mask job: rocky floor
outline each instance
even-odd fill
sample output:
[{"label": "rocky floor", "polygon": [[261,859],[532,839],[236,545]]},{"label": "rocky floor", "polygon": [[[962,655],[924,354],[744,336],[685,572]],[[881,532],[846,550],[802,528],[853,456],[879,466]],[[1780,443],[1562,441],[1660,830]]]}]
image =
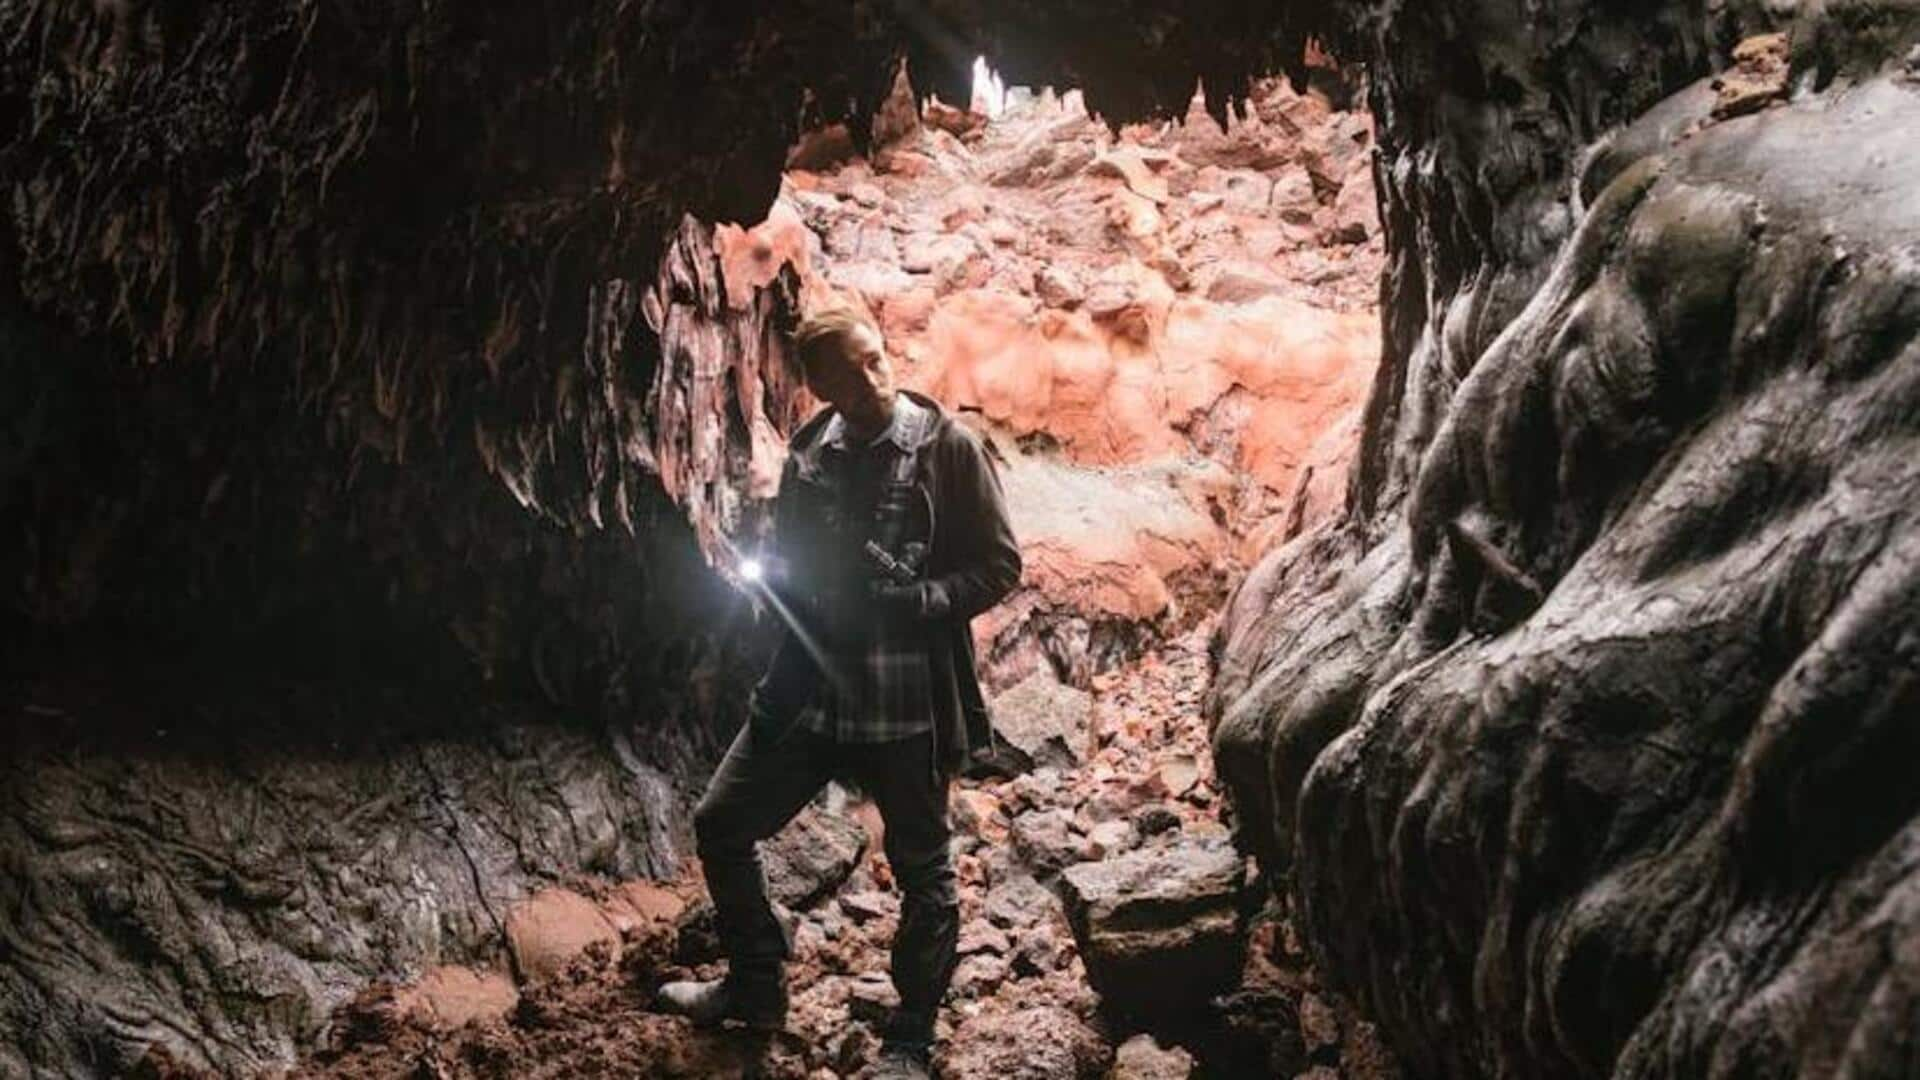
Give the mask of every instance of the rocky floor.
[{"label": "rocky floor", "polygon": [[[960,963],[939,1031],[938,1072],[948,1078],[1398,1076],[1370,1026],[1316,982],[1287,922],[1273,909],[1228,840],[1198,708],[1206,667],[1204,626],[1093,682],[1090,693],[1034,679],[1002,695],[996,710],[1012,741],[1037,761],[1032,771],[1008,781],[963,781],[952,798],[963,917]],[[794,1005],[785,1030],[768,1038],[737,1031],[702,1032],[649,1008],[655,987],[671,978],[717,974],[709,911],[694,879],[669,884],[582,882],[541,895],[508,918],[511,974],[442,967],[414,985],[373,987],[336,1015],[323,1050],[287,1074],[306,1077],[862,1076],[877,1050],[876,1026],[891,1000],[885,953],[897,922],[898,901],[877,842],[878,818],[859,796],[832,789],[774,844],[767,858],[773,891],[793,910],[797,956],[790,973]]]}]

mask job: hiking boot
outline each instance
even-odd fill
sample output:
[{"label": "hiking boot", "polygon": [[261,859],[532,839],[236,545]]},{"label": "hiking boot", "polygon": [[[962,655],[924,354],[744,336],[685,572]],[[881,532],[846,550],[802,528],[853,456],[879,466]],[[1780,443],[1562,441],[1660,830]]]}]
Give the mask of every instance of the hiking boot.
[{"label": "hiking boot", "polygon": [[883,1044],[875,1069],[870,1075],[871,1080],[931,1080],[930,1061],[930,1048],[924,1045],[888,1042]]},{"label": "hiking boot", "polygon": [[710,981],[681,981],[664,984],[658,993],[657,1006],[660,1011],[685,1016],[697,1027],[715,1026],[727,1020],[734,1020],[757,1030],[778,1030],[783,1026],[788,1004],[785,988],[777,981],[761,983],[727,978]]}]

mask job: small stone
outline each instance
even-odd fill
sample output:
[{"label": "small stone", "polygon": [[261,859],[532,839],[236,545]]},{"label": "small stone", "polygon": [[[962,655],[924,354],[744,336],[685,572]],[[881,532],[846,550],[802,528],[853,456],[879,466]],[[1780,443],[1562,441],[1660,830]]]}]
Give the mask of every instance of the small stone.
[{"label": "small stone", "polygon": [[1186,1080],[1193,1073],[1194,1061],[1192,1055],[1180,1047],[1162,1048],[1151,1035],[1139,1034],[1128,1040],[1118,1049],[1113,1069],[1109,1074],[1109,1080]]},{"label": "small stone", "polygon": [[988,953],[1003,956],[1011,952],[1011,942],[1005,932],[989,923],[973,922],[960,935],[957,946],[957,954],[963,957],[977,953]]},{"label": "small stone", "polygon": [[1031,927],[1047,915],[1053,904],[1052,894],[1027,874],[1016,874],[998,882],[989,890],[983,905],[983,912],[988,920],[997,926],[1011,930]]},{"label": "small stone", "polygon": [[952,985],[955,991],[964,997],[977,997],[990,994],[1008,978],[1009,964],[999,957],[986,954],[976,954],[962,959],[956,967]]},{"label": "small stone", "polygon": [[1785,99],[1788,90],[1789,50],[1787,36],[1783,31],[1746,38],[1733,49],[1734,65],[1714,79],[1711,84],[1717,95],[1710,114],[1717,119],[1725,119],[1758,111],[1775,101]]},{"label": "small stone", "polygon": [[1067,310],[1077,308],[1084,301],[1085,289],[1078,277],[1069,268],[1047,265],[1034,272],[1033,291],[1045,306]]},{"label": "small stone", "polygon": [[842,895],[839,900],[839,908],[857,924],[864,924],[874,919],[898,914],[898,900],[891,894],[872,890]]},{"label": "small stone", "polygon": [[973,241],[963,235],[948,233],[931,234],[917,233],[906,238],[901,247],[899,268],[910,273],[949,273],[971,260],[978,251]]},{"label": "small stone", "polygon": [[1169,796],[1180,797],[1191,791],[1201,778],[1198,762],[1192,754],[1181,753],[1168,756],[1156,766],[1155,773],[1160,785]]},{"label": "small stone", "polygon": [[1319,203],[1312,178],[1304,167],[1296,165],[1291,167],[1278,178],[1273,186],[1270,204],[1272,210],[1282,221],[1294,224],[1310,223],[1319,207]]},{"label": "small stone", "polygon": [[1120,853],[1132,847],[1135,839],[1134,828],[1126,821],[1110,820],[1094,825],[1088,834],[1089,848],[1093,857],[1097,859]]},{"label": "small stone", "polygon": [[1240,902],[1246,884],[1245,861],[1228,842],[1183,840],[1176,844],[1147,848],[1118,857],[1066,868],[1059,884],[1068,920],[1094,988],[1121,1013],[1180,1013],[1237,984],[1247,951]]},{"label": "small stone", "polygon": [[1149,837],[1180,829],[1182,823],[1179,814],[1165,803],[1154,803],[1140,808],[1133,813],[1131,821],[1133,828],[1143,838]]},{"label": "small stone", "polygon": [[1063,809],[1029,810],[1015,818],[1011,827],[1012,846],[1016,854],[1036,876],[1043,878],[1052,877],[1066,867],[1083,860],[1084,847],[1072,834],[1072,818]]},{"label": "small stone", "polygon": [[1023,978],[1043,976],[1064,966],[1072,957],[1072,942],[1062,940],[1049,926],[1042,925],[1022,934],[1015,948],[1011,963],[1014,974]]},{"label": "small stone", "polygon": [[962,827],[976,834],[997,840],[1005,837],[1007,831],[1003,808],[999,799],[989,792],[975,788],[962,788],[954,794],[953,805],[956,819]]},{"label": "small stone", "polygon": [[1059,682],[1049,669],[1041,669],[994,699],[992,703],[995,731],[1039,765],[1068,768],[1078,763],[1092,712],[1092,697],[1085,692]]}]

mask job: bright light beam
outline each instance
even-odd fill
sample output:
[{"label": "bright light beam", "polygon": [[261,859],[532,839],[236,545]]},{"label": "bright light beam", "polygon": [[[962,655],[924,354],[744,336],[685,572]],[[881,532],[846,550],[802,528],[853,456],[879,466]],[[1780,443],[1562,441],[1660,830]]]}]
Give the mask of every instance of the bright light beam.
[{"label": "bright light beam", "polygon": [[971,109],[982,113],[991,119],[999,119],[1005,107],[1006,91],[1001,79],[988,65],[984,56],[975,56],[972,69],[973,79]]},{"label": "bright light beam", "polygon": [[837,692],[846,694],[849,684],[847,678],[833,658],[821,645],[802,620],[780,597],[777,590],[765,583],[765,566],[758,558],[743,555],[723,536],[719,539],[725,558],[733,561],[735,574],[750,594],[764,601],[772,611],[790,630],[798,644],[804,649]]}]

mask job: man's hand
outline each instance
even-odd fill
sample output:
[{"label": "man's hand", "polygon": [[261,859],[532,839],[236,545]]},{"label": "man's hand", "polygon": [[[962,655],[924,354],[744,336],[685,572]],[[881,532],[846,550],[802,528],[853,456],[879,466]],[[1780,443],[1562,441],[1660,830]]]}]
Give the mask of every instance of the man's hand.
[{"label": "man's hand", "polygon": [[876,582],[873,587],[872,596],[877,613],[885,620],[896,622],[921,622],[945,618],[951,610],[951,603],[945,588],[937,581],[919,581],[908,584],[897,584],[889,582]]}]

